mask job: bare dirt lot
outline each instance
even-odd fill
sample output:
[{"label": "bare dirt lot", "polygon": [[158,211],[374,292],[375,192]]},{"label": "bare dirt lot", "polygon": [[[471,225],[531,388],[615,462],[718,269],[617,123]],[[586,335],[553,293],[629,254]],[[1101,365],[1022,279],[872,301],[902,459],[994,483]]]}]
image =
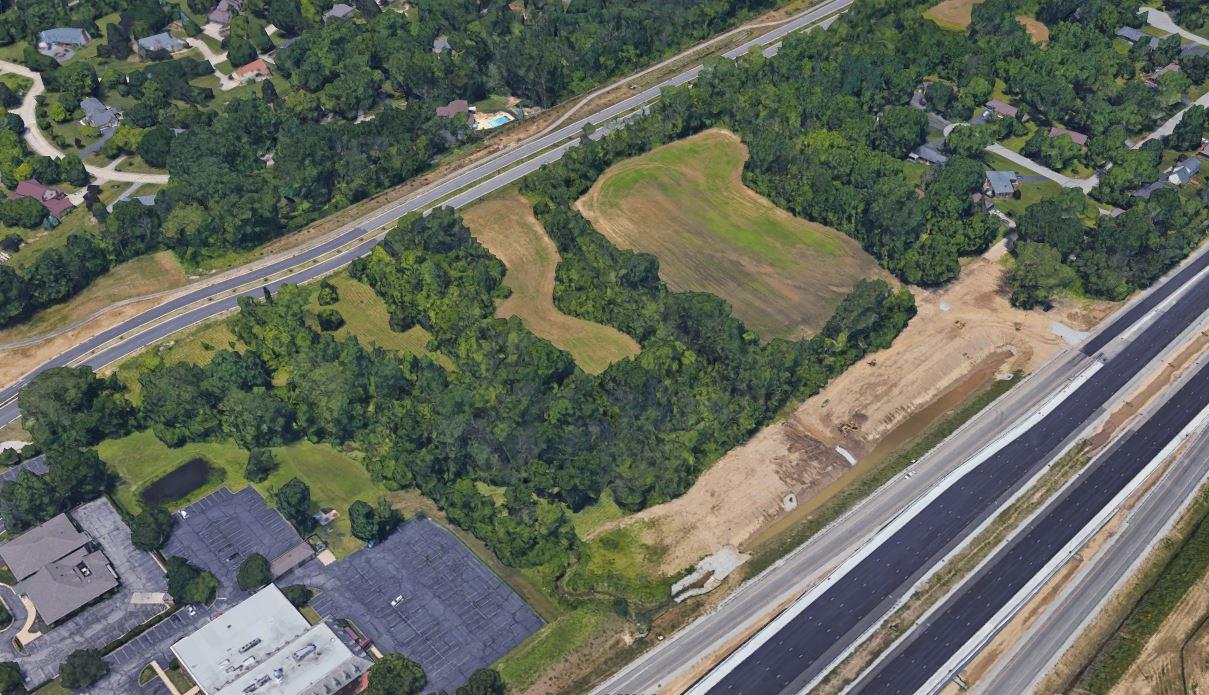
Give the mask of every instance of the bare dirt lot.
[{"label": "bare dirt lot", "polygon": [[553,302],[556,267],[560,259],[557,249],[533,213],[528,201],[517,192],[510,190],[481,201],[462,211],[463,220],[478,240],[508,267],[504,282],[512,291],[512,295],[497,306],[496,317],[519,316],[531,331],[571,354],[582,369],[591,373],[599,373],[615,361],[637,354],[641,348],[633,338],[611,327],[568,316],[557,309]]},{"label": "bare dirt lot", "polygon": [[[1020,311],[1009,306],[1002,285],[1006,268],[984,256],[968,264],[957,281],[938,291],[915,290],[919,312],[891,347],[854,366],[786,418],[762,430],[749,441],[718,460],[682,497],[607,525],[649,522],[649,542],[660,540],[668,545],[662,568],[669,573],[682,569],[726,544],[742,548],[771,523],[786,515],[782,502],[792,492],[800,506],[813,498],[833,494],[841,485],[840,477],[853,469],[833,448],[839,444],[859,458],[885,443],[909,438],[903,429],[918,430],[932,423],[916,422],[917,416],[958,388],[981,390],[997,372],[1019,369],[1031,372],[1064,345],[1051,328],[1052,320],[1067,319],[1077,326],[1079,316],[1103,314],[1099,307],[1061,306],[1048,313]],[[981,384],[970,384],[972,374],[988,376]],[[946,408],[936,408],[934,421],[945,414]]]},{"label": "bare dirt lot", "polygon": [[675,291],[706,291],[730,302],[733,314],[763,338],[796,338],[817,331],[859,279],[888,276],[856,241],[834,229],[793,216],[743,184],[741,177],[748,150],[733,133],[722,130],[708,130],[609,167],[576,206],[615,245],[654,254],[660,261],[660,277]]}]

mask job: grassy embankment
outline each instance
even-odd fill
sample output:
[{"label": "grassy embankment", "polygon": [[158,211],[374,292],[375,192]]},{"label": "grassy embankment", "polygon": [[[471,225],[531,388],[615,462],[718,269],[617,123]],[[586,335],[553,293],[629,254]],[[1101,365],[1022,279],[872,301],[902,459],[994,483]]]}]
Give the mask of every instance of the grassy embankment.
[{"label": "grassy embankment", "polygon": [[1203,489],[1190,511],[1193,524],[1184,537],[1175,540],[1179,547],[1166,563],[1151,577],[1145,590],[1120,624],[1100,647],[1076,681],[1073,691],[1106,694],[1126,674],[1142,652],[1148,641],[1163,625],[1193,585],[1204,580],[1209,569],[1209,489]]},{"label": "grassy embankment", "polygon": [[818,331],[853,285],[862,278],[887,276],[855,241],[838,231],[788,214],[744,185],[741,178],[747,148],[731,133],[712,129],[611,166],[577,205],[600,232],[620,247],[653,253],[660,260],[660,275],[672,289],[710,292],[730,302],[734,315],[766,340],[775,337],[796,338]]},{"label": "grassy embankment", "polygon": [[532,332],[571,354],[581,368],[590,373],[599,373],[617,360],[638,354],[640,347],[633,338],[611,327],[568,316],[557,309],[553,302],[556,267],[560,260],[558,251],[533,213],[528,201],[512,188],[473,205],[462,213],[466,224],[485,247],[504,262],[507,272],[503,282],[512,290],[512,295],[498,305],[496,317],[518,316]]}]

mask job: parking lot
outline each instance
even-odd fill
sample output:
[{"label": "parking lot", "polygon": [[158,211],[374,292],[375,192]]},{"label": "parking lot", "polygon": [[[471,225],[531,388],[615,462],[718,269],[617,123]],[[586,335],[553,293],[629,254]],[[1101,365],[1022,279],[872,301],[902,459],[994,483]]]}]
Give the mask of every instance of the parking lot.
[{"label": "parking lot", "polygon": [[283,577],[280,584],[303,583],[320,592],[310,603],[321,616],[352,621],[383,652],[399,652],[420,663],[429,678],[428,688],[452,690],[463,684],[476,669],[490,665],[541,627],[542,622],[526,603],[448,531],[429,519],[416,519],[401,526],[389,539],[371,549],[364,549],[327,567],[313,560]]},{"label": "parking lot", "polygon": [[28,645],[24,654],[15,650],[11,639],[25,622],[26,612],[12,591],[4,593],[4,600],[14,617],[13,624],[0,635],[0,661],[16,660],[31,683],[40,683],[53,677],[61,664],[70,653],[78,649],[103,647],[167,609],[162,597],[166,590],[166,580],[161,570],[148,553],[135,549],[130,541],[128,528],[107,499],[101,498],[72,510],[70,514],[83,530],[99,542],[119,577],[120,585],[117,591],[62,622]]},{"label": "parking lot", "polygon": [[167,557],[178,555],[213,573],[221,583],[219,594],[234,600],[245,595],[236,587],[235,578],[240,565],[250,554],[259,553],[271,561],[303,541],[294,528],[250,486],[236,492],[222,488],[190,505],[177,514],[176,525],[162,553]]}]

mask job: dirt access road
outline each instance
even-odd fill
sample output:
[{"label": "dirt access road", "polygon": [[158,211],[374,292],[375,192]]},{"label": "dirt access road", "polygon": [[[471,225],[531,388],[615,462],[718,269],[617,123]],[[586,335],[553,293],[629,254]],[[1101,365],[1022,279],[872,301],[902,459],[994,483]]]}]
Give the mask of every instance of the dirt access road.
[{"label": "dirt access road", "polygon": [[[936,291],[914,289],[919,312],[891,347],[854,366],[784,419],[761,430],[747,443],[731,451],[706,471],[689,491],[676,500],[640,512],[601,529],[623,524],[640,524],[647,543],[668,545],[662,569],[671,574],[728,545],[743,549],[801,518],[894,450],[900,448],[970,396],[986,388],[993,379],[1016,370],[1032,371],[1064,345],[1061,334],[1076,335],[1110,311],[1111,304],[1065,303],[1049,313],[1020,311],[1009,306],[1003,284],[1007,269],[999,263],[1001,246],[967,264],[957,281]],[[839,445],[859,460],[855,468],[835,449]],[[797,508],[785,503],[789,495],[796,497]],[[1058,318],[1068,323],[1068,328],[1053,325]]]}]

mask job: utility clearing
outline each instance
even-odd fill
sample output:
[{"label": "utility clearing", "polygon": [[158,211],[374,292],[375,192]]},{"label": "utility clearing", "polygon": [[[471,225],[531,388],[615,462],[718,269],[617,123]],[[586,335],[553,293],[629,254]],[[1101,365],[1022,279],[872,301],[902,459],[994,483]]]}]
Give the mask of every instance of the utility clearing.
[{"label": "utility clearing", "polygon": [[553,302],[555,271],[560,259],[557,249],[534,214],[528,201],[514,190],[508,190],[477,203],[462,212],[463,221],[479,241],[506,265],[505,283],[513,293],[497,306],[496,317],[518,316],[533,333],[570,353],[581,368],[590,373],[599,373],[618,360],[638,354],[640,347],[632,337],[614,328],[566,315],[557,309]]},{"label": "utility clearing", "polygon": [[837,230],[792,216],[742,184],[741,176],[748,150],[733,133],[715,128],[609,167],[576,206],[616,246],[654,254],[660,261],[660,277],[675,291],[703,291],[728,300],[735,316],[764,339],[803,337],[821,328],[840,301],[861,278],[888,277],[858,243]]}]

